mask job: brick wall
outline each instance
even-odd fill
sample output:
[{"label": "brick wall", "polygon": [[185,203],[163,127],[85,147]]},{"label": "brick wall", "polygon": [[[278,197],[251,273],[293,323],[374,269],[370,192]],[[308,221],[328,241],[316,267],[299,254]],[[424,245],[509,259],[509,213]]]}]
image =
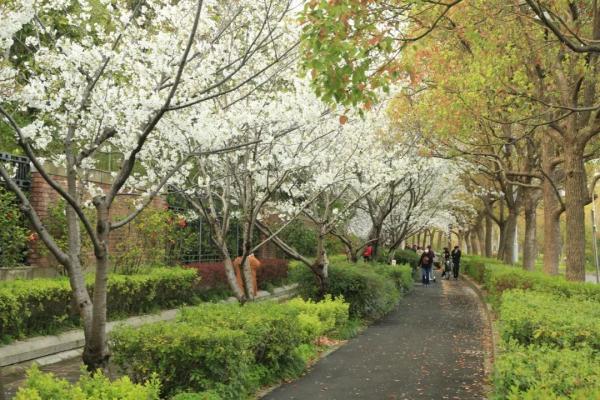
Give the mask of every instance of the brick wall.
[{"label": "brick wall", "polygon": [[[39,173],[34,171],[31,175],[32,182],[30,196],[30,201],[33,207],[43,221],[48,221],[49,215],[48,210],[60,200],[60,196],[52,189]],[[45,248],[43,243],[39,240],[30,244],[31,250],[28,259],[28,263],[32,266],[40,268],[53,268],[58,266],[58,262]],[[120,217],[124,217],[133,211],[133,203],[135,199],[136,195],[121,195],[116,198],[111,209],[111,216],[112,220],[116,220]],[[111,232],[109,240],[109,248],[112,255],[116,254],[116,244],[126,239],[131,235],[136,233],[132,231],[132,227],[128,225]],[[93,177],[92,181],[96,182],[105,191],[109,189],[110,176],[104,173],[98,172]],[[167,207],[166,201],[161,197],[156,197],[149,206],[159,209],[163,209]],[[57,182],[66,186],[66,178],[55,170],[51,177]],[[84,263],[93,267],[93,254],[90,252],[85,258]]]}]

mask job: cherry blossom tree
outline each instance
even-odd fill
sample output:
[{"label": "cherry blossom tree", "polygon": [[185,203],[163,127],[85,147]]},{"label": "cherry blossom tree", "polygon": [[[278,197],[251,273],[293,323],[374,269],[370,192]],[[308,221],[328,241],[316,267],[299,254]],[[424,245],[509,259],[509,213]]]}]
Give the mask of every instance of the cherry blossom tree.
[{"label": "cherry blossom tree", "polygon": [[[68,247],[65,252],[60,248],[5,166],[0,165],[0,177],[18,197],[23,211],[43,242],[68,273],[75,300],[83,322],[86,341],[83,359],[90,370],[105,367],[109,356],[105,334],[107,294],[106,289],[109,264],[109,233],[131,221],[178,172],[189,171],[189,157],[226,150],[200,139],[212,113],[199,109],[203,103],[220,99],[229,103],[244,98],[268,81],[274,68],[294,56],[295,47],[294,34],[290,29],[291,4],[285,0],[249,1],[186,0],[175,2],[156,0],[138,2],[131,8],[128,1],[68,2],[57,0],[16,0],[0,5],[0,64],[1,122],[11,128],[17,143],[44,179],[67,202]],[[100,151],[119,152],[121,160],[109,188],[104,190],[87,180],[88,172],[98,165]],[[80,224],[92,243],[96,264],[93,298],[87,291],[82,270]],[[110,212],[117,196],[141,191],[142,196],[134,213],[119,221],[111,221]],[[52,164],[66,168],[66,184],[60,183],[49,174],[47,166]],[[195,132],[199,135],[187,153],[178,150],[189,139],[179,132]],[[15,43],[26,47],[29,56],[24,59],[15,56]],[[16,113],[28,113],[32,122],[24,126],[18,123]],[[95,210],[95,223],[84,213],[86,206]],[[62,16],[60,27],[56,22],[56,15]]]},{"label": "cherry blossom tree", "polygon": [[[254,242],[258,225],[265,225],[270,218],[276,218],[283,213],[290,217],[284,226],[291,222],[311,200],[311,194],[300,204],[292,204],[285,201],[288,192],[298,185],[308,175],[312,165],[332,149],[323,143],[333,143],[332,136],[338,134],[339,123],[313,94],[306,81],[291,79],[275,79],[272,84],[231,106],[220,108],[217,113],[219,123],[213,125],[213,136],[227,138],[227,143],[246,143],[239,151],[193,157],[195,174],[189,176],[182,192],[192,208],[205,218],[211,228],[211,236],[222,256],[229,284],[236,297],[241,301],[253,300],[252,270],[248,261],[250,255],[272,238],[273,232],[258,244]],[[226,236],[233,217],[238,219],[242,228],[241,259],[244,288],[239,288],[234,271],[231,250],[227,247]],[[294,69],[286,70],[286,75],[295,76]]]}]

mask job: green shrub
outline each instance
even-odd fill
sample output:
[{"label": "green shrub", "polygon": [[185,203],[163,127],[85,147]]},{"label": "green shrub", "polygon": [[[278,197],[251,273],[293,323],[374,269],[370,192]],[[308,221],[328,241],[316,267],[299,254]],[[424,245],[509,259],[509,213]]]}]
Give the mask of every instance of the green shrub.
[{"label": "green shrub", "polygon": [[586,400],[600,398],[600,360],[590,349],[584,348],[576,350],[568,349],[558,349],[541,346],[521,346],[510,342],[495,362],[493,378],[494,389],[493,398],[498,400],[547,399],[571,399]]},{"label": "green shrub", "polygon": [[514,340],[523,345],[534,344],[540,345],[544,344],[561,348],[574,348],[584,346],[588,346],[596,351],[600,351],[600,303],[537,292],[526,292],[519,290],[505,291],[501,298],[500,315],[500,330],[502,338],[506,341]]},{"label": "green shrub", "polygon": [[[54,333],[59,330],[77,326],[79,322],[79,316],[72,308],[70,284],[66,278],[49,279],[19,280],[0,283],[0,339],[5,342],[15,338]],[[169,308],[193,302],[196,272],[179,268],[153,268],[145,274],[135,275],[122,275],[110,274],[108,284],[108,318],[139,314],[163,308]],[[88,290],[92,291],[93,284],[93,276],[87,280]]]},{"label": "green shrub", "polygon": [[[376,266],[370,267],[363,264],[358,265],[347,262],[340,262],[329,266],[329,286],[327,292],[334,297],[342,296],[350,305],[349,312],[351,318],[357,318],[371,320],[379,319],[395,307],[400,297],[400,292],[388,277],[376,272]],[[314,274],[306,266],[291,266],[291,278],[299,284],[298,290],[301,296],[306,299],[319,299],[319,289]]]},{"label": "green shrub", "polygon": [[13,267],[23,262],[27,251],[27,244],[28,230],[14,194],[6,190],[0,185],[0,267]]},{"label": "green shrub", "polygon": [[408,265],[413,268],[417,268],[419,263],[419,257],[415,251],[409,250],[397,250],[394,257],[398,264],[403,264]]},{"label": "green shrub", "polygon": [[[111,274],[108,283],[108,310],[109,316],[130,315],[145,313],[159,309],[173,308],[185,304],[195,303],[195,284],[197,277],[195,271],[179,268],[153,268],[144,273],[133,275],[123,275]],[[88,281],[88,290],[92,289],[91,277]]]},{"label": "green shrub", "polygon": [[550,276],[537,272],[529,272],[516,267],[507,266],[496,260],[465,256],[463,263],[465,272],[483,285],[490,295],[490,299],[498,312],[503,351],[495,363],[494,384],[494,399],[591,399],[600,398],[600,289],[597,285],[566,281],[563,277]]},{"label": "green shrub", "polygon": [[486,265],[482,262],[474,260],[462,260],[461,265],[463,272],[473,278],[477,283],[482,284],[484,283],[485,277]]},{"label": "green shrub", "polygon": [[278,235],[284,242],[296,249],[299,253],[309,257],[313,257],[316,255],[317,237],[315,230],[308,226],[302,221],[296,220],[287,225]]},{"label": "green shrub", "polygon": [[412,276],[413,272],[411,267],[407,265],[399,265],[377,264],[372,264],[372,267],[377,273],[382,274],[392,280],[395,285],[397,289],[404,293],[409,292],[413,287],[414,280]]},{"label": "green shrub", "polygon": [[334,299],[330,296],[328,296],[320,302],[315,302],[298,298],[293,299],[286,303],[286,306],[298,310],[301,328],[306,342],[323,335],[338,335],[347,326],[349,318],[349,304],[344,302],[342,297]]},{"label": "green shrub", "polygon": [[[136,381],[141,381],[155,373],[161,381],[164,395],[191,396],[196,396],[195,392],[212,391],[225,399],[239,399],[251,394],[260,386],[285,378],[295,377],[303,371],[308,360],[316,355],[315,339],[322,335],[334,333],[348,323],[348,305],[341,299],[328,299],[321,303],[306,302],[298,299],[282,304],[271,302],[252,303],[241,306],[237,304],[208,304],[182,309],[177,321],[148,325],[138,328],[121,327],[113,333],[111,348],[114,354],[113,360]],[[209,394],[200,393],[203,397]]]},{"label": "green shrub", "polygon": [[496,302],[504,290],[516,289],[533,290],[538,291],[559,294],[569,297],[577,297],[596,301],[600,301],[600,286],[592,283],[576,282],[568,281],[561,276],[550,276],[540,272],[534,272],[526,271],[521,268],[504,265],[497,260],[488,259],[477,257],[465,257],[463,263],[465,272],[479,282],[484,284],[485,289],[494,297]]},{"label": "green shrub", "polygon": [[242,397],[255,387],[251,382],[251,366],[253,359],[250,337],[244,332],[216,326],[200,326],[192,324],[171,322],[151,324],[136,328],[122,327],[114,332],[111,339],[111,347],[115,364],[119,366],[137,383],[156,373],[161,382],[162,394],[166,396],[173,395],[183,390],[188,390],[200,392],[207,390],[215,390],[225,398],[232,399]]},{"label": "green shrub", "polygon": [[[290,377],[295,376],[303,370],[304,365],[294,351],[303,341],[298,310],[285,304],[268,302],[264,303],[253,303],[242,306],[238,304],[205,304],[195,307],[182,310],[178,320],[196,326],[209,326],[243,331],[249,338],[249,345],[254,357],[254,363],[262,367],[256,370],[259,374],[258,378],[261,384],[268,383],[279,376]],[[319,333],[313,332],[312,338],[307,338],[310,343]]]},{"label": "green shrub", "polygon": [[14,400],[140,400],[159,400],[159,384],[154,378],[143,384],[135,384],[126,376],[112,382],[101,373],[97,373],[91,376],[84,372],[77,383],[71,384],[65,380],[56,378],[51,374],[42,372],[34,365],[27,373],[27,378],[24,384],[19,389]]}]

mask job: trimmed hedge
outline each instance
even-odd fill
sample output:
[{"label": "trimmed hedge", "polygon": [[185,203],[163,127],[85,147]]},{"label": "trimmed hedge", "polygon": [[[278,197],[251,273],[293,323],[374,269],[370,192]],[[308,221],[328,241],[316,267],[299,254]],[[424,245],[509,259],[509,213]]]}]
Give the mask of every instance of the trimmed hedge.
[{"label": "trimmed hedge", "polygon": [[[201,279],[200,290],[201,288],[201,296],[205,299],[214,299],[225,298],[233,295],[230,289],[226,276],[223,262],[212,262],[210,263],[199,263],[187,264],[186,267],[197,271],[198,275]],[[265,290],[273,286],[278,286],[286,282],[288,277],[288,261],[284,259],[260,259],[261,267],[257,269],[257,285],[260,290]]]},{"label": "trimmed hedge", "polygon": [[155,373],[160,379],[164,396],[176,395],[184,399],[199,395],[207,397],[216,393],[224,399],[239,399],[251,395],[261,386],[285,378],[295,377],[303,371],[309,358],[316,353],[315,340],[323,334],[333,334],[348,322],[348,305],[341,299],[328,299],[321,303],[304,302],[300,299],[281,304],[269,302],[247,304],[243,306],[236,304],[206,304],[182,310],[177,321],[146,325],[140,328],[122,327],[114,332],[111,339],[111,348],[114,355],[113,360],[136,381],[143,381]]},{"label": "trimmed hedge", "polygon": [[288,278],[289,265],[289,261],[284,259],[261,259],[261,267],[257,269],[257,285],[260,290],[266,290],[274,286],[280,286],[286,283]]},{"label": "trimmed hedge", "polygon": [[28,372],[26,381],[19,389],[14,400],[98,400],[102,399],[121,400],[159,400],[159,383],[154,378],[143,384],[134,384],[127,376],[112,382],[101,373],[97,373],[90,377],[87,373],[83,373],[78,383],[72,384],[65,380],[56,378],[52,373],[42,373],[35,364]]},{"label": "trimmed hedge", "polygon": [[484,286],[488,292],[496,301],[505,290],[516,289],[531,290],[559,294],[569,297],[575,297],[597,301],[600,301],[600,286],[592,283],[577,282],[567,281],[563,276],[551,276],[538,272],[534,272],[526,271],[520,268],[504,265],[496,260],[474,257],[465,257],[462,263],[465,273]]},{"label": "trimmed hedge", "polygon": [[494,391],[492,396],[493,400],[556,400],[560,399],[587,400],[600,398],[600,358],[587,348],[577,349],[558,349],[545,346],[523,346],[508,342],[504,347],[503,351],[495,362],[493,380]]},{"label": "trimmed hedge", "polygon": [[[43,279],[8,281],[0,283],[0,338],[4,343],[13,339],[43,334],[50,334],[66,328],[78,326],[80,317],[72,307],[70,284],[65,277],[55,279]],[[195,302],[195,284],[197,277],[193,271],[177,268],[155,268],[142,275],[124,275],[110,274],[108,284],[108,316],[113,319],[118,317],[145,313],[162,308],[169,308]],[[89,277],[87,281],[88,289],[92,293],[93,277]]]},{"label": "trimmed hedge", "polygon": [[[367,265],[363,264],[355,264],[347,262],[338,262],[328,265],[329,281],[328,294],[335,297],[342,296],[350,305],[350,317],[354,319],[377,320],[392,310],[398,302],[404,289],[409,290],[412,286],[411,268],[406,266],[390,266],[383,264],[371,263]],[[294,262],[291,273],[291,279],[299,284],[299,294],[306,299],[319,299],[319,290],[315,276],[310,269],[303,265]]]},{"label": "trimmed hedge", "polygon": [[494,388],[493,399],[574,399],[583,400],[600,398],[600,289],[598,285],[566,281],[563,277],[551,276],[504,265],[497,261],[475,257],[465,257],[463,263],[465,272],[484,286],[492,303],[499,314],[499,325],[502,341],[502,351],[495,363],[493,380]]},{"label": "trimmed hedge", "polygon": [[414,251],[410,250],[399,250],[395,252],[395,258],[397,263],[411,266],[413,268],[417,268],[419,263],[420,258],[418,254]]},{"label": "trimmed hedge", "polygon": [[589,347],[596,352],[600,351],[600,302],[577,299],[537,292],[517,290],[509,290],[502,295],[499,315],[501,336],[505,342],[513,340],[522,345],[534,344],[551,346],[559,348],[570,348]]},{"label": "trimmed hedge", "polygon": [[200,391],[214,389],[232,399],[235,393],[247,393],[248,381],[250,381],[252,355],[250,338],[244,331],[180,323],[157,323],[137,328],[125,327],[113,333],[111,340],[114,362],[121,367],[136,382],[144,381],[157,372],[160,381],[163,395],[174,395],[178,391]]}]

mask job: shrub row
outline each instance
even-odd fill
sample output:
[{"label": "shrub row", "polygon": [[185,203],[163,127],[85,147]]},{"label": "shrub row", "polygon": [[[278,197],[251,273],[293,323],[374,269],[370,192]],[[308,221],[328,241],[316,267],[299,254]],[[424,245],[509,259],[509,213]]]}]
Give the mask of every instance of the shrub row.
[{"label": "shrub row", "polygon": [[[224,298],[232,295],[229,286],[226,276],[223,262],[212,262],[210,263],[195,263],[186,265],[186,267],[196,270],[201,279],[200,289],[204,298]],[[260,290],[266,290],[273,286],[278,286],[286,282],[288,275],[288,261],[284,259],[261,259],[261,267],[257,269],[257,285]]]},{"label": "shrub row", "polygon": [[525,271],[519,268],[503,265],[497,261],[467,256],[463,263],[465,272],[484,285],[498,313],[501,338],[501,353],[495,363],[493,399],[600,399],[600,287],[589,284],[567,281],[563,278]]},{"label": "shrub row", "polygon": [[[284,378],[291,378],[302,372],[309,358],[315,355],[315,339],[326,334],[331,335],[348,322],[348,305],[341,300],[328,298],[319,303],[308,302],[298,299],[282,304],[269,302],[248,304],[243,306],[236,304],[206,304],[183,310],[177,321],[147,325],[140,328],[122,327],[113,333],[111,346],[115,362],[136,381],[141,382],[156,374],[160,378],[163,396],[176,396],[177,400],[208,398],[216,394],[225,399],[239,399],[249,395],[262,385]],[[210,391],[200,394],[187,393]]]},{"label": "shrub row", "polygon": [[[19,338],[41,334],[47,334],[78,325],[79,317],[73,306],[70,286],[66,277],[57,279],[43,279],[8,281],[0,284],[0,339],[5,342],[15,338]],[[124,275],[110,274],[108,282],[108,316],[113,319],[121,316],[145,313],[161,308],[170,308],[194,302],[196,275],[193,271],[177,268],[154,268],[144,274],[134,275]],[[93,286],[93,277],[88,277],[87,284],[91,294]]]},{"label": "shrub row", "polygon": [[484,287],[496,302],[504,291],[512,289],[519,289],[560,294],[567,297],[574,297],[592,300],[596,301],[600,301],[600,285],[589,283],[567,281],[563,276],[551,276],[538,272],[531,272],[518,268],[504,265],[495,260],[487,259],[476,257],[465,257],[463,263],[465,273],[469,275],[478,282],[484,285]]},{"label": "shrub row", "polygon": [[420,258],[416,252],[411,250],[400,250],[395,253],[395,258],[397,263],[411,266],[413,268],[418,268]]},{"label": "shrub row", "polygon": [[85,400],[89,399],[134,400],[159,400],[159,383],[154,378],[143,384],[134,384],[127,376],[112,382],[101,373],[97,373],[91,376],[82,371],[82,376],[76,384],[70,384],[67,380],[57,378],[50,374],[42,373],[35,364],[27,373],[27,379],[17,392],[15,400]]},{"label": "shrub row", "polygon": [[[329,281],[327,292],[335,297],[342,296],[350,305],[350,317],[354,319],[376,320],[388,313],[395,307],[403,291],[408,291],[412,286],[411,268],[407,266],[394,266],[376,263],[362,264],[355,264],[341,261],[329,265],[328,271]],[[293,263],[290,272],[291,279],[299,284],[299,294],[306,299],[318,299],[320,295],[316,279],[311,270],[305,266],[298,263]]]},{"label": "shrub row", "polygon": [[600,398],[600,358],[588,348],[576,349],[559,349],[552,347],[531,345],[524,346],[509,342],[504,344],[503,351],[495,362],[494,370],[494,393],[491,399],[498,400],[588,400]]},{"label": "shrub row", "polygon": [[501,336],[505,342],[513,340],[522,345],[534,344],[551,346],[559,348],[570,348],[589,347],[595,351],[600,352],[600,302],[572,298],[540,292],[516,290],[509,290],[502,295],[499,315]]}]

